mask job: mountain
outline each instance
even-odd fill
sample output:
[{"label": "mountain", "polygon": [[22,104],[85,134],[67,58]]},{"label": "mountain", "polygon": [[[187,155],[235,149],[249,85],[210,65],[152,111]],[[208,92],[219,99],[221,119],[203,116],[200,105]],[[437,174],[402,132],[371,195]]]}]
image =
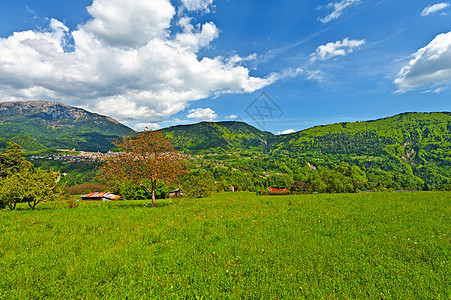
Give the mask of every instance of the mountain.
[{"label": "mountain", "polygon": [[426,151],[432,151],[438,147],[447,150],[451,137],[451,112],[433,113],[418,113],[412,112],[376,120],[350,123],[340,123],[313,127],[305,130],[285,135],[276,135],[256,128],[243,122],[230,121],[226,122],[204,122],[188,125],[179,125],[161,129],[167,137],[172,139],[173,145],[182,150],[210,150],[218,148],[229,149],[244,149],[252,147],[257,147],[276,152],[285,152],[294,155],[310,153],[311,154],[320,153],[324,155],[336,154],[374,155],[384,152],[387,146],[402,145],[410,149],[424,146]]},{"label": "mountain", "polygon": [[[235,158],[229,162],[243,174],[257,170],[294,176],[299,168],[305,166],[315,168],[335,165],[344,162],[360,167],[368,172],[375,182],[381,181],[391,183],[393,187],[409,187],[418,188],[424,182],[432,185],[437,184],[451,183],[451,112],[440,113],[405,113],[382,119],[362,122],[342,123],[320,126],[287,135],[274,135],[268,132],[264,132],[242,122],[226,122],[210,123],[204,122],[192,125],[174,126],[163,130],[179,150],[199,154],[236,152],[247,153],[246,159]],[[222,155],[220,162],[208,157],[213,167],[225,165]],[[257,158],[256,153],[264,154],[264,160]]]},{"label": "mountain", "polygon": [[73,107],[63,104],[55,102],[39,101],[21,101],[19,102],[4,102],[0,103],[0,148],[6,148],[9,141],[14,141],[22,145],[26,150],[30,151],[41,150],[47,148],[59,149],[60,148],[76,148],[77,150],[94,151],[107,151],[112,148],[111,139],[128,134],[133,130],[109,117],[89,112],[83,109]]},{"label": "mountain", "polygon": [[[392,172],[397,174],[420,178],[426,182],[435,183],[445,183],[450,182],[451,174],[451,112],[442,112],[440,113],[405,113],[382,119],[372,121],[334,124],[323,126],[319,126],[285,136],[280,136],[273,140],[271,145],[274,152],[283,153],[289,156],[301,156],[313,164],[330,164],[345,161],[363,168],[377,172]],[[393,180],[397,180],[395,175]]]},{"label": "mountain", "polygon": [[348,155],[363,156],[388,155],[400,158],[405,161],[423,162],[424,155],[429,156],[433,153],[441,153],[445,156],[451,157],[451,113],[447,112],[441,113],[405,113],[382,119],[372,121],[348,123],[342,123],[315,127],[288,135],[280,136],[272,141],[272,145],[275,151],[284,151],[292,153],[302,153],[306,155],[331,155],[344,156]]},{"label": "mountain", "polygon": [[161,131],[169,138],[171,138],[173,144],[176,149],[183,150],[213,150],[213,149],[225,151],[231,150],[246,149],[254,147],[260,148],[268,143],[269,140],[275,137],[272,133],[260,130],[243,122],[229,121],[225,122],[205,122],[189,125],[180,125],[162,129]]}]

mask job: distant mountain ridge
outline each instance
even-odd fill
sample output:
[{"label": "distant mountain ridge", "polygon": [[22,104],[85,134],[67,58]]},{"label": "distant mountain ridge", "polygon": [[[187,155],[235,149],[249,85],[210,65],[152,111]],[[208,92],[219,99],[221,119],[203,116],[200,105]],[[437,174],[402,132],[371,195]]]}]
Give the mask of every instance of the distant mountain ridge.
[{"label": "distant mountain ridge", "polygon": [[[311,149],[314,141],[327,143],[332,136],[345,135],[356,137],[356,134],[371,137],[378,137],[378,143],[412,142],[417,140],[435,142],[431,138],[435,134],[434,140],[443,137],[446,142],[450,138],[451,122],[451,112],[438,112],[426,113],[409,112],[375,120],[355,122],[346,122],[317,126],[293,133],[282,135],[275,135],[270,132],[260,130],[246,123],[234,121],[220,122],[203,122],[187,125],[178,125],[161,129],[167,136],[172,139],[175,146],[180,149],[191,150],[205,150],[217,148],[231,149],[235,148],[262,147],[272,151],[287,150],[294,150],[299,151]],[[333,141],[337,147],[348,148],[356,140],[347,138],[342,145],[338,140]]]},{"label": "distant mountain ridge", "polygon": [[201,122],[196,124],[186,125],[179,125],[161,129],[162,132],[165,133],[166,137],[171,138],[173,145],[178,149],[203,150],[217,148],[221,148],[225,150],[239,149],[243,148],[258,147],[269,142],[267,141],[275,136],[272,133],[260,130],[244,122],[230,121],[224,121],[220,122]]},{"label": "distant mountain ridge", "polygon": [[76,148],[77,150],[94,151],[108,151],[112,146],[110,139],[125,135],[133,131],[128,127],[109,117],[89,112],[83,109],[70,106],[58,102],[38,101],[20,101],[16,102],[0,102],[0,148],[5,148],[10,141],[20,142],[26,150],[41,150],[47,148]]}]

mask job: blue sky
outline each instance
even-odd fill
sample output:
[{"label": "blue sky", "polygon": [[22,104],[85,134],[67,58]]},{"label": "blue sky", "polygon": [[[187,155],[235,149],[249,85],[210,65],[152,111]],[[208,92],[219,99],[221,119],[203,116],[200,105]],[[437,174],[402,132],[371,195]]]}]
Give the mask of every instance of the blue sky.
[{"label": "blue sky", "polygon": [[0,101],[37,100],[59,101],[111,116],[137,129],[156,128],[201,121],[242,120],[261,129],[276,133],[302,130],[311,126],[339,122],[375,119],[409,111],[451,111],[451,5],[445,1],[364,0],[308,1],[281,0],[277,1],[223,0],[108,0],[80,1],[52,0],[30,1],[22,0],[10,1],[0,0]]}]

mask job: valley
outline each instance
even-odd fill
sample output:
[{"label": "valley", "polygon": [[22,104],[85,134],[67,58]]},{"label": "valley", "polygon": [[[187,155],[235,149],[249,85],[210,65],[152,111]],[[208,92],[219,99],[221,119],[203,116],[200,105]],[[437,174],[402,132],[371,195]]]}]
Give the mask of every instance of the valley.
[{"label": "valley", "polygon": [[[243,122],[202,122],[195,124],[174,126],[160,130],[186,158],[191,172],[204,172],[213,182],[236,186],[240,190],[251,190],[273,187],[287,188],[294,181],[314,183],[318,174],[324,173],[343,163],[355,167],[361,182],[357,190],[371,190],[376,188],[421,190],[430,189],[451,183],[451,112],[436,113],[407,113],[372,121],[324,125],[285,135],[276,135],[258,129]],[[56,150],[61,148],[76,149],[76,155],[84,157],[80,153],[92,151],[105,153],[113,148],[112,141],[117,137],[132,133],[131,129],[109,118],[64,105],[40,101],[19,103],[3,103],[0,112],[0,149],[13,140],[26,150],[29,157],[47,155],[59,156],[67,154]],[[65,174],[69,168],[78,179],[69,184],[91,183],[96,180],[91,171],[86,177],[74,167],[65,167]],[[35,165],[47,168],[54,167],[61,170],[61,163],[45,159],[35,159]],[[94,171],[97,158],[91,155],[83,159]],[[317,183],[316,191],[325,192],[324,185]]]}]

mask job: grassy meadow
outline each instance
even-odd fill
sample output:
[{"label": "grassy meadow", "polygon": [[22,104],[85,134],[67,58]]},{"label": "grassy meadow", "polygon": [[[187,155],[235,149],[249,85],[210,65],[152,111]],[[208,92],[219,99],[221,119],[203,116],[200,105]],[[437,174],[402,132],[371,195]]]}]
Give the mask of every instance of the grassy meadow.
[{"label": "grassy meadow", "polygon": [[0,210],[0,299],[76,298],[135,299],[321,299],[375,298],[384,299],[451,299],[451,243],[451,192],[420,192],[415,193],[323,194],[292,196],[257,196],[252,193],[222,193],[203,199],[176,199],[160,200],[158,208],[150,208],[150,201],[81,202],[79,208],[69,209],[66,202],[45,203],[32,211],[22,204],[17,211]]}]

